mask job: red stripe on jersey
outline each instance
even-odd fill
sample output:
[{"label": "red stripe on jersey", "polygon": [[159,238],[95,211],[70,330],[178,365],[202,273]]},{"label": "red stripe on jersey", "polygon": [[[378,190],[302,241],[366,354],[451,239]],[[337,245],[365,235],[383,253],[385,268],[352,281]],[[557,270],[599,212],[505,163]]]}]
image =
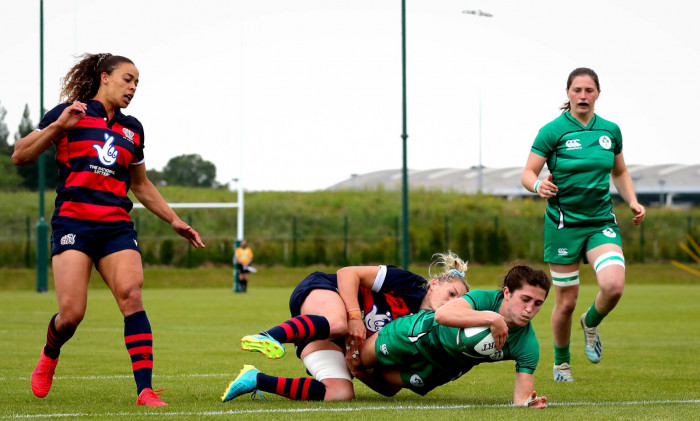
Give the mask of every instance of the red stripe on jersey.
[{"label": "red stripe on jersey", "polygon": [[298,337],[301,338],[305,338],[306,336],[306,330],[303,324],[296,318],[292,318],[291,321],[297,328],[298,330]]},{"label": "red stripe on jersey", "polygon": [[75,127],[105,128],[106,130],[107,126],[107,122],[102,118],[91,116],[85,115],[79,119]]},{"label": "red stripe on jersey", "polygon": [[77,202],[67,201],[62,204],[58,214],[60,216],[68,217],[78,219],[101,221],[130,221],[129,213],[122,208],[115,206],[108,206],[94,205]]},{"label": "red stripe on jersey", "polygon": [[70,157],[66,140],[67,137],[64,131],[64,133],[58,137],[52,140],[56,147],[56,160],[65,166],[69,166],[69,159]]},{"label": "red stripe on jersey", "polygon": [[129,348],[128,351],[130,356],[136,355],[137,354],[141,354],[145,353],[152,354],[152,346],[136,346],[138,347]]},{"label": "red stripe on jersey", "polygon": [[145,368],[149,368],[152,369],[153,367],[153,360],[138,360],[140,361],[133,362],[132,365],[132,370],[134,371]]},{"label": "red stripe on jersey", "polygon": [[308,333],[307,337],[312,337],[315,333],[315,328],[313,323],[309,317],[305,315],[301,315],[300,318],[301,318],[307,323],[308,327]]},{"label": "red stripe on jersey", "polygon": [[125,343],[127,344],[131,342],[143,340],[151,340],[152,342],[152,334],[150,333],[144,333],[140,334],[137,334],[133,335],[125,336]]},{"label": "red stripe on jersey", "polygon": [[396,296],[392,295],[389,293],[384,293],[386,300],[390,307],[392,315],[392,319],[394,320],[410,313],[408,307],[405,302],[403,298]]},{"label": "red stripe on jersey", "polygon": [[118,196],[123,197],[127,195],[127,187],[125,183],[116,179],[92,172],[88,171],[70,173],[65,182],[65,187],[84,187],[97,190],[112,192]]},{"label": "red stripe on jersey", "polygon": [[[296,378],[292,379],[292,382],[289,394],[289,398],[290,396],[293,400],[296,395],[300,379],[299,378]],[[306,400],[305,397],[302,397],[302,400]]]}]

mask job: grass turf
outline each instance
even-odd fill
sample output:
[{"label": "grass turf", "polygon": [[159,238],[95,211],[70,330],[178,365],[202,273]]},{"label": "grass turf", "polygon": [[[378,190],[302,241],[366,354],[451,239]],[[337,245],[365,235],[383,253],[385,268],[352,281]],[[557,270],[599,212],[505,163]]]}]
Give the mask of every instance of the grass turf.
[{"label": "grass turf", "polygon": [[[550,297],[534,322],[540,343],[541,357],[536,376],[536,390],[549,398],[551,406],[543,412],[507,406],[512,397],[514,371],[512,362],[485,364],[423,397],[404,390],[393,398],[381,397],[356,381],[356,401],[336,403],[297,402],[269,394],[267,402],[253,401],[246,395],[224,404],[218,396],[244,363],[251,364],[270,374],[292,377],[306,376],[302,363],[294,356],[293,347],[287,345],[287,357],[272,362],[260,355],[240,351],[239,337],[270,327],[288,317],[287,303],[291,287],[273,279],[250,284],[247,294],[232,294],[230,286],[214,288],[144,288],[144,300],[154,333],[154,388],[166,387],[162,398],[171,405],[164,408],[135,407],[136,391],[123,341],[123,320],[109,291],[97,283],[89,294],[87,315],[72,340],[64,346],[51,393],[44,400],[32,396],[28,378],[38,358],[50,316],[56,311],[55,295],[16,290],[0,290],[0,390],[0,418],[130,419],[156,415],[158,419],[221,419],[232,415],[244,419],[354,419],[361,420],[423,418],[463,419],[467,417],[534,419],[697,419],[700,415],[700,367],[696,357],[700,339],[695,331],[700,320],[700,287],[697,283],[669,284],[661,276],[657,282],[629,283],[618,307],[600,328],[605,352],[601,364],[589,364],[583,353],[583,336],[576,323],[573,328],[572,347],[573,384],[554,383],[551,379],[552,355],[549,319],[554,298]],[[582,284],[575,319],[591,304],[598,289],[591,283]],[[152,270],[145,276],[154,285],[168,284],[168,270]],[[470,281],[477,288],[494,288],[495,282],[483,282],[474,278]],[[483,268],[472,268],[474,275]]]}]

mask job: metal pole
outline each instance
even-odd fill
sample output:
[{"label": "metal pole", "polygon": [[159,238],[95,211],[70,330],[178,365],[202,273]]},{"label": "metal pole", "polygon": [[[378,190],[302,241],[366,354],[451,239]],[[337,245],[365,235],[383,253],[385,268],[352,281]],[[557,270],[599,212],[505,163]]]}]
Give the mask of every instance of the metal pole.
[{"label": "metal pole", "polygon": [[483,190],[483,176],[482,153],[482,101],[481,88],[479,88],[479,123],[478,130],[479,128],[478,139],[479,144],[478,147],[478,181],[477,192],[482,194]]},{"label": "metal pole", "polygon": [[347,265],[349,262],[349,219],[347,215],[344,218],[344,263]]},{"label": "metal pole", "polygon": [[237,236],[241,241],[244,237],[244,197],[243,184],[241,179],[238,180],[237,200],[238,204],[237,223]]},{"label": "metal pole", "polygon": [[402,266],[404,270],[408,270],[409,262],[408,211],[408,182],[407,159],[407,112],[406,67],[406,27],[405,4],[405,0],[402,0],[402,85],[403,100],[402,102],[403,108],[403,131],[402,135],[403,153],[402,182]]},{"label": "metal pole", "polygon": [[[47,272],[48,258],[47,236],[48,228],[44,217],[45,205],[44,201],[45,175],[45,157],[43,152],[39,157],[38,162],[38,179],[39,201],[39,219],[37,224],[36,277],[36,292],[48,292]],[[39,121],[43,118],[44,109],[43,76],[44,65],[43,42],[43,0],[40,0],[40,84]]]},{"label": "metal pole", "polygon": [[[478,146],[479,152],[478,150],[477,189],[477,193],[482,193],[483,189],[483,176],[482,153],[482,100],[481,85],[479,88],[479,123]],[[485,12],[481,10],[463,10],[462,13],[464,14],[468,14],[480,17],[493,17],[492,13]]]},{"label": "metal pole", "polygon": [[240,237],[234,240],[233,249],[234,247],[233,260],[233,270],[234,274],[233,279],[233,293],[240,292],[239,273],[237,264],[237,260],[235,252],[240,245],[241,241]]},{"label": "metal pole", "polygon": [[242,290],[240,283],[240,274],[238,268],[235,252],[244,238],[244,195],[242,178],[234,179],[237,184],[237,237],[234,241],[233,248],[234,248],[233,259],[233,292],[241,292]]}]

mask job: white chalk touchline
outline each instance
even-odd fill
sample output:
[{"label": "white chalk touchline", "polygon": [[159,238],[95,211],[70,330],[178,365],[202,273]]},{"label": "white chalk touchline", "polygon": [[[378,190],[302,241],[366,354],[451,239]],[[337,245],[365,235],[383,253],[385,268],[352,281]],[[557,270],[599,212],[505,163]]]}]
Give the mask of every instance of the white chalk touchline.
[{"label": "white chalk touchline", "polygon": [[[130,374],[128,375],[119,375],[97,376],[58,376],[54,377],[54,380],[93,380],[114,379],[131,378],[134,376]],[[158,375],[154,374],[152,378],[175,378],[198,377],[230,377],[233,373],[205,373],[201,374],[186,374],[164,375]],[[15,379],[0,378],[0,381],[17,380],[23,381],[31,379],[28,377],[20,377]]]},{"label": "white chalk touchline", "polygon": [[[91,413],[87,414],[81,413],[28,414],[16,414],[3,416],[0,418],[13,419],[84,417],[134,417],[157,416],[200,416],[223,415],[250,414],[288,413],[341,412],[375,411],[380,410],[424,410],[447,409],[488,408],[512,407],[512,405],[501,404],[487,405],[467,405],[429,405],[407,406],[400,405],[396,406],[365,406],[338,408],[292,408],[270,409],[244,410],[210,411],[188,412],[189,411],[166,412],[125,412]],[[700,399],[696,400],[655,400],[592,402],[570,402],[550,403],[549,406],[602,406],[625,405],[638,405],[684,403],[700,403]]]}]

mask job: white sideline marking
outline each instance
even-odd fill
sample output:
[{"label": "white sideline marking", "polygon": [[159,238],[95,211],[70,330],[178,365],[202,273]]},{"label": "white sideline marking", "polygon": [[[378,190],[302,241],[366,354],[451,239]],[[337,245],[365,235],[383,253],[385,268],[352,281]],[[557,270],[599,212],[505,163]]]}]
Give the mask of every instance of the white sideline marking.
[{"label": "white sideline marking", "polygon": [[[246,410],[210,411],[190,412],[181,411],[173,412],[122,412],[97,414],[99,413],[65,413],[43,414],[17,414],[1,417],[6,419],[35,418],[92,417],[134,417],[157,416],[200,416],[223,415],[252,414],[293,413],[347,412],[353,412],[371,410],[424,410],[447,409],[488,408],[513,407],[506,404],[482,405],[477,404],[473,405],[441,405],[395,406],[376,406],[333,408],[293,408]],[[622,405],[637,405],[683,403],[700,403],[700,399],[695,400],[653,400],[606,402],[571,402],[551,403],[547,406],[599,406]]]}]

